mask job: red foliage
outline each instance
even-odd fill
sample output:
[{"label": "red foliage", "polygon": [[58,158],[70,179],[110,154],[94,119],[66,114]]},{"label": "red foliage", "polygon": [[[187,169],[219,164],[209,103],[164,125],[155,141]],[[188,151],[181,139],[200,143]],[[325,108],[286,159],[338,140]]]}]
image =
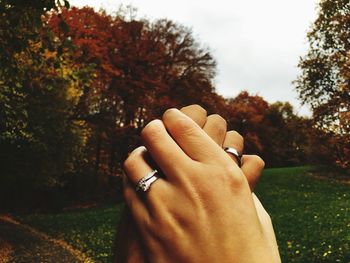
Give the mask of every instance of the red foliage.
[{"label": "red foliage", "polygon": [[[96,12],[91,8],[73,8],[63,11],[61,15],[52,14],[48,22],[57,36],[63,41],[70,41],[77,47],[69,60],[84,66],[92,65],[97,75],[90,87],[84,89],[77,111],[80,119],[84,119],[92,128],[93,134],[90,140],[93,147],[91,160],[95,160],[95,173],[102,167],[111,166],[118,161],[123,160],[129,150],[137,144],[136,134],[149,120],[160,116],[166,108],[198,103],[207,107],[215,104],[219,97],[215,93],[211,81],[215,73],[215,62],[206,49],[202,49],[195,41],[188,29],[167,20],[160,20],[150,24],[147,20],[128,20],[121,16],[110,16],[103,12]],[[62,17],[66,24],[69,30],[62,30]]]},{"label": "red foliage", "polygon": [[[208,96],[214,96],[214,89],[210,80],[214,76],[215,62],[207,51],[199,47],[192,37],[189,30],[168,20],[160,20],[152,24],[145,20],[135,21],[128,21],[122,17],[112,17],[102,12],[98,13],[90,8],[86,7],[81,9],[75,8],[63,11],[61,16],[53,14],[49,20],[49,24],[59,37],[71,39],[77,48],[72,59],[77,63],[93,63],[96,69],[97,77],[89,96],[99,96],[111,107],[119,106],[123,125],[135,126],[135,122],[139,123],[140,116],[136,114],[142,108],[142,118],[147,120],[159,114],[162,110],[171,106],[178,106],[196,102],[199,103]],[[60,26],[62,16],[69,27],[69,32],[63,32]]]},{"label": "red foliage", "polygon": [[232,99],[228,100],[228,112],[229,116],[228,121],[228,125],[229,129],[237,130],[239,132],[245,137],[246,152],[255,153],[261,153],[263,149],[263,144],[261,140],[261,133],[264,129],[262,121],[263,121],[265,113],[269,107],[268,103],[261,97],[257,95],[251,95],[246,91],[242,91],[238,96]]}]

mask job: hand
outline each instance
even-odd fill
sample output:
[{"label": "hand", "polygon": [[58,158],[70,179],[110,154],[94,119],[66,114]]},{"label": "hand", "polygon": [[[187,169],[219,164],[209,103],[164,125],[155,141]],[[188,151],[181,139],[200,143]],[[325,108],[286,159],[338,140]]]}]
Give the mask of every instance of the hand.
[{"label": "hand", "polygon": [[[226,147],[233,147],[241,153],[243,152],[243,139],[241,135],[234,131],[230,131],[226,132],[226,122],[220,115],[211,115],[207,117],[207,111],[198,105],[189,105],[191,106],[184,107],[180,110],[194,121],[215,141],[223,148]],[[119,226],[116,256],[117,254],[116,263],[141,263],[145,261],[146,256],[140,239],[140,235],[137,233],[135,225],[128,209],[126,209],[123,214],[121,222]],[[250,155],[244,155],[242,158],[242,168],[245,175],[246,176],[252,190],[256,184],[263,168],[263,162],[258,156]],[[232,160],[237,161],[234,156]]]},{"label": "hand", "polygon": [[[269,239],[260,222],[248,184],[243,172],[228,156],[201,128],[178,110],[166,111],[163,117],[164,126],[161,121],[153,121],[143,130],[142,135],[148,150],[163,172],[166,177],[158,180],[152,185],[151,190],[141,197],[135,193],[133,185],[125,182],[125,198],[137,223],[152,262],[274,262],[274,254],[271,250]],[[135,183],[152,169],[144,160],[145,148],[139,148],[132,153],[124,164],[129,180]],[[172,137],[166,132],[167,128]]]},{"label": "hand", "polygon": [[[226,132],[226,122],[220,115],[211,115],[207,117],[207,111],[198,105],[190,105],[180,110],[194,121],[215,141],[223,148],[226,147],[233,147],[241,153],[243,152],[243,137],[234,131]],[[123,214],[119,227],[117,244],[116,263],[139,263],[146,262],[146,255],[132,218],[127,208]],[[242,158],[242,169],[250,185],[252,190],[257,182],[263,167],[263,161],[257,156],[244,155]],[[233,157],[234,161],[237,160]]]}]

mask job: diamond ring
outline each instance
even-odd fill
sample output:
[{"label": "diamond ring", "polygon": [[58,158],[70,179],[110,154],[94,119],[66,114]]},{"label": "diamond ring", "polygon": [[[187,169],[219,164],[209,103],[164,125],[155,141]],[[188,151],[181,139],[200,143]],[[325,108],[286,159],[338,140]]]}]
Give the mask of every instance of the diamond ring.
[{"label": "diamond ring", "polygon": [[136,192],[141,191],[145,192],[148,191],[152,183],[156,181],[159,178],[156,175],[156,174],[158,171],[157,170],[153,170],[140,179],[136,186]]}]

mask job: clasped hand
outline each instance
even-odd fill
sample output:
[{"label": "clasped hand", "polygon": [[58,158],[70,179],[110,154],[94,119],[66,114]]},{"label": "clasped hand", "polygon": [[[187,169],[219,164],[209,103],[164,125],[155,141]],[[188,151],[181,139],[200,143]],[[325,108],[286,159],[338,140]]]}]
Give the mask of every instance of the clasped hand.
[{"label": "clasped hand", "polygon": [[[280,262],[277,246],[270,218],[256,197],[252,195],[251,190],[260,174],[264,164],[260,158],[253,156],[246,156],[242,158],[242,167],[238,166],[235,160],[223,150],[222,146],[234,146],[243,149],[243,139],[236,132],[226,133],[226,122],[217,115],[206,116],[205,110],[198,110],[197,106],[191,106],[181,110],[171,109],[165,112],[161,120],[155,120],[149,123],[143,130],[141,134],[145,147],[140,147],[134,150],[123,164],[127,176],[124,181],[124,195],[128,206],[137,225],[146,253],[147,260],[153,262]],[[147,154],[155,161],[163,176],[154,182],[148,191],[140,194],[135,191],[135,186],[140,179],[154,169],[147,160]],[[197,109],[196,114],[191,114],[193,107]],[[205,114],[204,118],[198,112]]]}]

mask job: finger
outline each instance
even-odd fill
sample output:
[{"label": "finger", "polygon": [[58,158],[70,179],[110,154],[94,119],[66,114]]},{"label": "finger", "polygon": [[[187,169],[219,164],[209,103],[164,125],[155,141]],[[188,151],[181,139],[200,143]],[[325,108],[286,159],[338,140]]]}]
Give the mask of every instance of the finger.
[{"label": "finger", "polygon": [[[223,143],[223,148],[230,147],[232,147],[237,150],[237,152],[241,155],[243,151],[244,145],[244,140],[243,138],[238,132],[234,131],[228,131],[226,134],[226,136]],[[237,157],[232,155],[233,154],[229,154],[232,159],[238,164],[238,162]]]},{"label": "finger", "polygon": [[152,172],[154,170],[146,161],[146,156],[147,152],[146,147],[142,146],[137,148],[133,151],[131,153],[124,163],[124,169],[126,173],[127,176],[132,184],[136,185],[142,177],[143,177],[148,173]]},{"label": "finger", "polygon": [[260,177],[265,165],[264,161],[258,156],[256,155],[243,155],[242,160],[241,158],[242,165],[241,167],[242,171],[246,177],[250,187],[251,191],[253,191]]},{"label": "finger", "polygon": [[115,259],[113,262],[117,263],[136,262],[143,263],[147,261],[145,261],[146,255],[144,247],[141,241],[140,234],[138,233],[134,219],[128,207],[125,207],[119,224],[118,229],[115,250]]},{"label": "finger", "polygon": [[195,122],[202,128],[205,124],[207,119],[207,111],[203,108],[200,106],[196,104],[192,105],[190,105],[182,108],[179,110],[189,117]]},{"label": "finger", "polygon": [[253,192],[253,198],[255,206],[262,228],[265,233],[265,235],[268,239],[272,253],[274,258],[274,262],[281,262],[281,258],[279,252],[277,241],[275,234],[270,216],[264,208],[260,201]]},{"label": "finger", "polygon": [[163,122],[166,128],[169,132],[176,142],[187,155],[192,159],[200,162],[209,163],[223,163],[228,160],[227,156],[217,144],[206,134],[204,130],[197,125],[188,117],[177,109],[171,109],[166,111],[163,115]]},{"label": "finger", "polygon": [[[158,120],[154,120],[147,124],[145,128],[142,130],[141,135],[143,141],[146,147],[152,158],[157,164],[160,168],[162,172],[166,175],[167,179],[170,179],[174,176],[178,176],[182,170],[193,165],[192,161],[174,140],[168,133],[162,121]],[[189,118],[185,115],[181,113],[184,116],[190,120],[198,129],[203,130],[197,125]]]},{"label": "finger", "polygon": [[151,211],[147,207],[144,202],[140,198],[140,197],[135,191],[132,184],[131,184],[125,175],[123,178],[123,188],[124,198],[128,207],[131,212],[133,218],[138,230],[139,230],[142,237],[143,241],[148,242],[153,240],[150,239],[150,235],[149,231],[154,228]]},{"label": "finger", "polygon": [[[123,176],[123,192],[125,201],[131,212],[134,218],[137,225],[142,226],[148,225],[151,221],[150,219],[150,215],[146,207],[137,194],[134,189],[127,176]],[[142,230],[142,227],[140,227],[140,230]]]},{"label": "finger", "polygon": [[221,116],[217,114],[212,114],[214,115],[209,115],[205,124],[203,128],[204,131],[221,147],[223,144],[225,137],[227,128],[227,124],[226,120],[221,117]]},{"label": "finger", "polygon": [[141,192],[143,199],[147,201],[146,203],[151,209],[154,205],[159,203],[158,199],[161,194],[167,192],[166,182],[163,178],[159,178],[161,172],[154,173],[154,169],[149,165],[145,159],[147,152],[145,147],[141,146],[134,150],[127,159],[124,163],[124,169],[129,180],[133,185],[135,190],[140,180],[146,176],[154,174],[157,178],[151,184],[149,189],[145,192]]},{"label": "finger", "polygon": [[[271,219],[269,215],[258,198],[253,192],[252,195],[255,207],[257,211],[257,212],[260,222],[261,223],[263,227],[271,225]],[[269,232],[271,233],[270,230]]]}]

